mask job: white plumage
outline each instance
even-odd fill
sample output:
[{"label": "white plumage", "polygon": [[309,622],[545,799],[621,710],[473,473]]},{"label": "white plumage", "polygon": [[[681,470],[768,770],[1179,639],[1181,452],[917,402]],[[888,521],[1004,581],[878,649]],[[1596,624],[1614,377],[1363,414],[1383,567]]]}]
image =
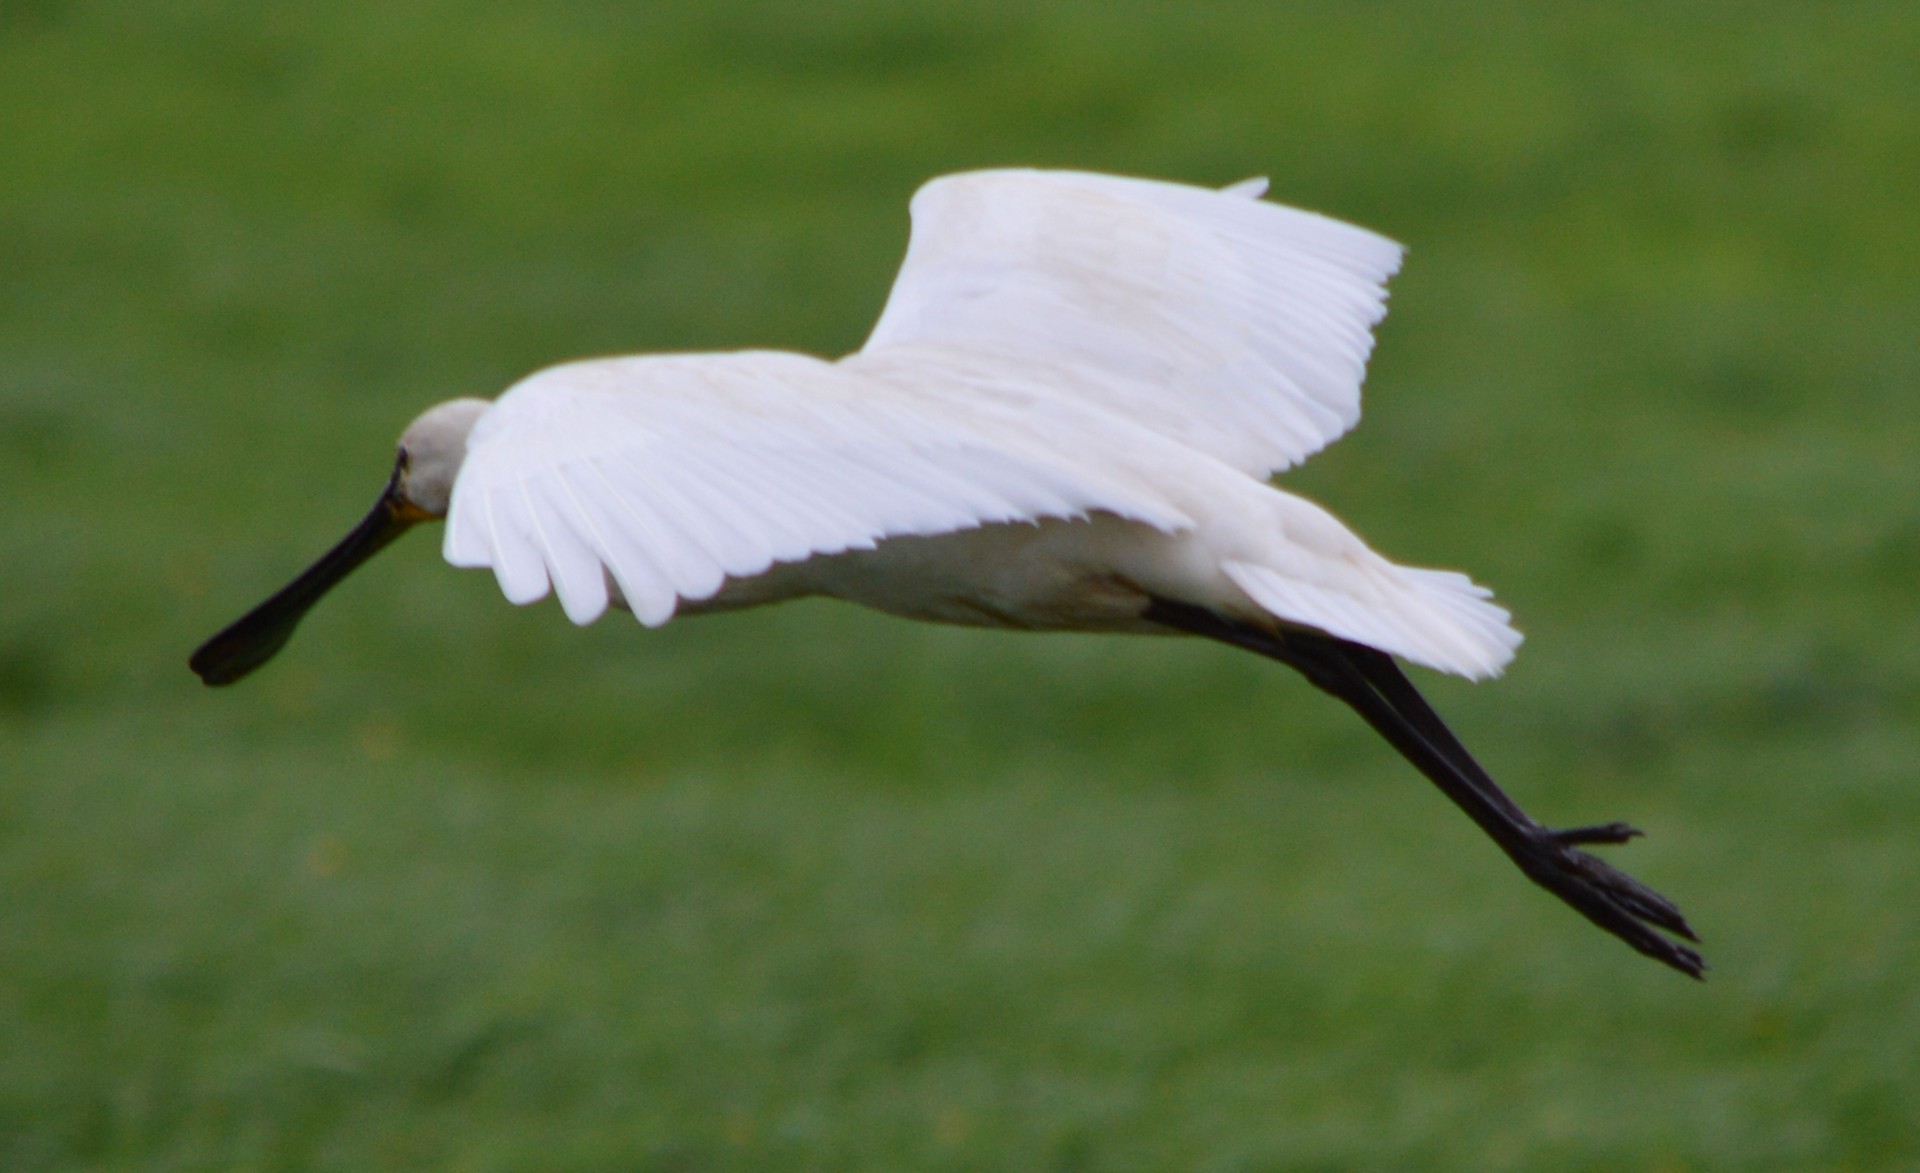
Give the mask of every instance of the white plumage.
[{"label": "white plumage", "polygon": [[1382,558],[1321,507],[1273,487],[1266,479],[1315,453],[1357,422],[1361,384],[1399,246],[1354,226],[1264,202],[1261,180],[1214,191],[1144,180],[1059,172],[993,171],[939,178],[915,195],[909,254],[867,344],[837,362],[777,351],[626,357],[563,364],[528,377],[494,402],[461,399],[432,408],[406,429],[388,489],[360,525],[307,572],[201,647],[190,663],[209,685],[231,684],[268,661],[325,591],[413,523],[446,519],[445,557],[457,567],[491,567],[508,599],[527,604],[553,591],[574,623],[590,623],[618,602],[651,626],[679,615],[825,594],[919,620],[1011,628],[1185,634],[1218,640],[1286,663],[1353,708],[1484,829],[1531,878],[1640,952],[1699,977],[1701,956],[1660,933],[1693,939],[1685,919],[1666,898],[1578,848],[1638,835],[1622,822],[1557,831],[1533,821],[1493,782],[1395,665],[1392,655],[1476,679],[1499,673],[1520,640],[1485,590],[1455,572],[1401,567]]},{"label": "white plumage", "polygon": [[[1365,367],[1400,248],[1382,237],[1327,218],[1263,202],[1248,184],[1222,191],[1072,172],[995,171],[941,178],[916,194],[908,256],[873,333],[861,351],[835,362],[777,352],[630,357],[573,363],[540,372],[509,390],[475,425],[453,493],[444,553],[455,566],[493,568],[508,599],[525,604],[555,589],[570,619],[587,624],[621,598],[645,624],[659,625],[688,603],[710,610],[819,592],[917,618],[1039,628],[1132,631],[1149,592],[1236,614],[1310,626],[1470,678],[1497,674],[1519,639],[1485,591],[1458,575],[1395,567],[1316,506],[1268,486],[1263,479],[1317,451],[1356,422]],[[887,551],[899,538],[944,536],[947,554]],[[1077,522],[1048,534],[971,532],[1050,520]],[[1030,575],[1012,583],[1007,556],[1017,549]]]}]

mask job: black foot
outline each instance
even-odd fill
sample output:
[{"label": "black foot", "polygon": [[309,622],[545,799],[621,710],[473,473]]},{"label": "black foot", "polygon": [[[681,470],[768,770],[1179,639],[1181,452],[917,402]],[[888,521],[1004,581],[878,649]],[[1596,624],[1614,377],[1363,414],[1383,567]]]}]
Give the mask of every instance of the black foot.
[{"label": "black foot", "polygon": [[1567,903],[1597,926],[1619,938],[1639,952],[1698,979],[1703,978],[1706,966],[1701,954],[1654,931],[1658,929],[1696,943],[1700,940],[1672,901],[1600,859],[1571,845],[1579,843],[1621,843],[1640,833],[1629,826],[1617,823],[1557,832],[1542,827],[1534,841],[1510,853],[1528,877]]},{"label": "black foot", "polygon": [[1213,639],[1267,656],[1297,669],[1315,685],[1349,705],[1486,832],[1528,877],[1637,951],[1697,979],[1702,977],[1706,966],[1699,953],[1662,935],[1668,933],[1694,943],[1699,940],[1673,903],[1650,888],[1576,847],[1625,843],[1641,834],[1635,827],[1619,822],[1555,830],[1540,825],[1507,796],[1457,739],[1386,652],[1314,631],[1249,625],[1192,604],[1155,597],[1143,616],[1169,629]]}]

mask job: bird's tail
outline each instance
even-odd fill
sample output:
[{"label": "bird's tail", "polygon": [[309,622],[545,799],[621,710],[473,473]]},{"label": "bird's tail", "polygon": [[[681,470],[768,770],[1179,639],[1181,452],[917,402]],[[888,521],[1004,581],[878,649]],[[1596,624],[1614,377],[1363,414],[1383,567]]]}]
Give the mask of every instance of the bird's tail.
[{"label": "bird's tail", "polygon": [[1339,637],[1365,644],[1440,671],[1480,680],[1500,674],[1523,638],[1510,624],[1508,611],[1491,601],[1491,591],[1458,572],[1399,566],[1360,546],[1357,554],[1344,551],[1338,575],[1313,574],[1308,566],[1290,571],[1242,561],[1226,561],[1223,570],[1254,602],[1278,619],[1313,627]]}]

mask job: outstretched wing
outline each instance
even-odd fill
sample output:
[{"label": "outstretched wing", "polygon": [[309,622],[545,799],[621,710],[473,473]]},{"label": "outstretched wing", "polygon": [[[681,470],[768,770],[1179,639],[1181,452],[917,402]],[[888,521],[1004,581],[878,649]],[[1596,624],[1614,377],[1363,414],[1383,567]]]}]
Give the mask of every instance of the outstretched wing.
[{"label": "outstretched wing", "polygon": [[924,185],[912,200],[913,227],[907,256],[876,328],[853,363],[910,349],[916,362],[937,363],[943,351],[968,365],[988,361],[1045,381],[1054,393],[1083,397],[1256,476],[1296,464],[1354,426],[1374,325],[1384,314],[1385,282],[1397,270],[1402,250],[1393,241],[1339,221],[1259,200],[1265,186],[1256,180],[1219,191],[1162,182],[1082,173],[1008,170],[946,176]]},{"label": "outstretched wing", "polygon": [[451,500],[443,553],[457,567],[491,567],[511,602],[530,603],[555,588],[570,620],[589,623],[606,609],[610,574],[633,612],[649,626],[667,622],[679,601],[711,598],[729,578],[752,578],[777,563],[872,546],[885,537],[949,532],[995,522],[1078,516],[1100,509],[1171,531],[1192,523],[1140,478],[1069,462],[1031,432],[932,398],[913,397],[846,368],[793,353],[743,353],[601,359],[544,370],[510,389],[475,425]]}]

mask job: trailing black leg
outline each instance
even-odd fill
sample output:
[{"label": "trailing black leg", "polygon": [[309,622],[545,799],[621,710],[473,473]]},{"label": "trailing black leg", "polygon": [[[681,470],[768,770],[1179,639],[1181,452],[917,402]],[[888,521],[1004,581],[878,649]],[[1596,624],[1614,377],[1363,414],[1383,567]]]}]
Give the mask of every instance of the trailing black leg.
[{"label": "trailing black leg", "polygon": [[[1368,646],[1302,631],[1294,642],[1324,641],[1336,645],[1377,691],[1458,769],[1477,780],[1490,793],[1523,819],[1527,818],[1498,787],[1425,700],[1389,654]],[[1610,868],[1624,900],[1629,900],[1636,916],[1666,931],[1694,941],[1698,939],[1676,906],[1653,890]],[[1626,823],[1616,822],[1561,830],[1543,829],[1564,848],[1582,844],[1622,844],[1643,833]],[[1573,853],[1602,867],[1608,866],[1583,853]],[[1553,889],[1552,883],[1542,880],[1543,885]]]},{"label": "trailing black leg", "polygon": [[1697,979],[1706,968],[1699,953],[1653,930],[1698,940],[1676,907],[1663,896],[1575,845],[1624,843],[1641,832],[1621,822],[1556,831],[1531,819],[1493,780],[1450,731],[1387,652],[1326,635],[1302,630],[1273,631],[1228,619],[1204,608],[1155,598],[1144,617],[1169,628],[1227,643],[1289,664],[1319,688],[1349,705],[1485,831],[1532,880],[1638,951]]}]

